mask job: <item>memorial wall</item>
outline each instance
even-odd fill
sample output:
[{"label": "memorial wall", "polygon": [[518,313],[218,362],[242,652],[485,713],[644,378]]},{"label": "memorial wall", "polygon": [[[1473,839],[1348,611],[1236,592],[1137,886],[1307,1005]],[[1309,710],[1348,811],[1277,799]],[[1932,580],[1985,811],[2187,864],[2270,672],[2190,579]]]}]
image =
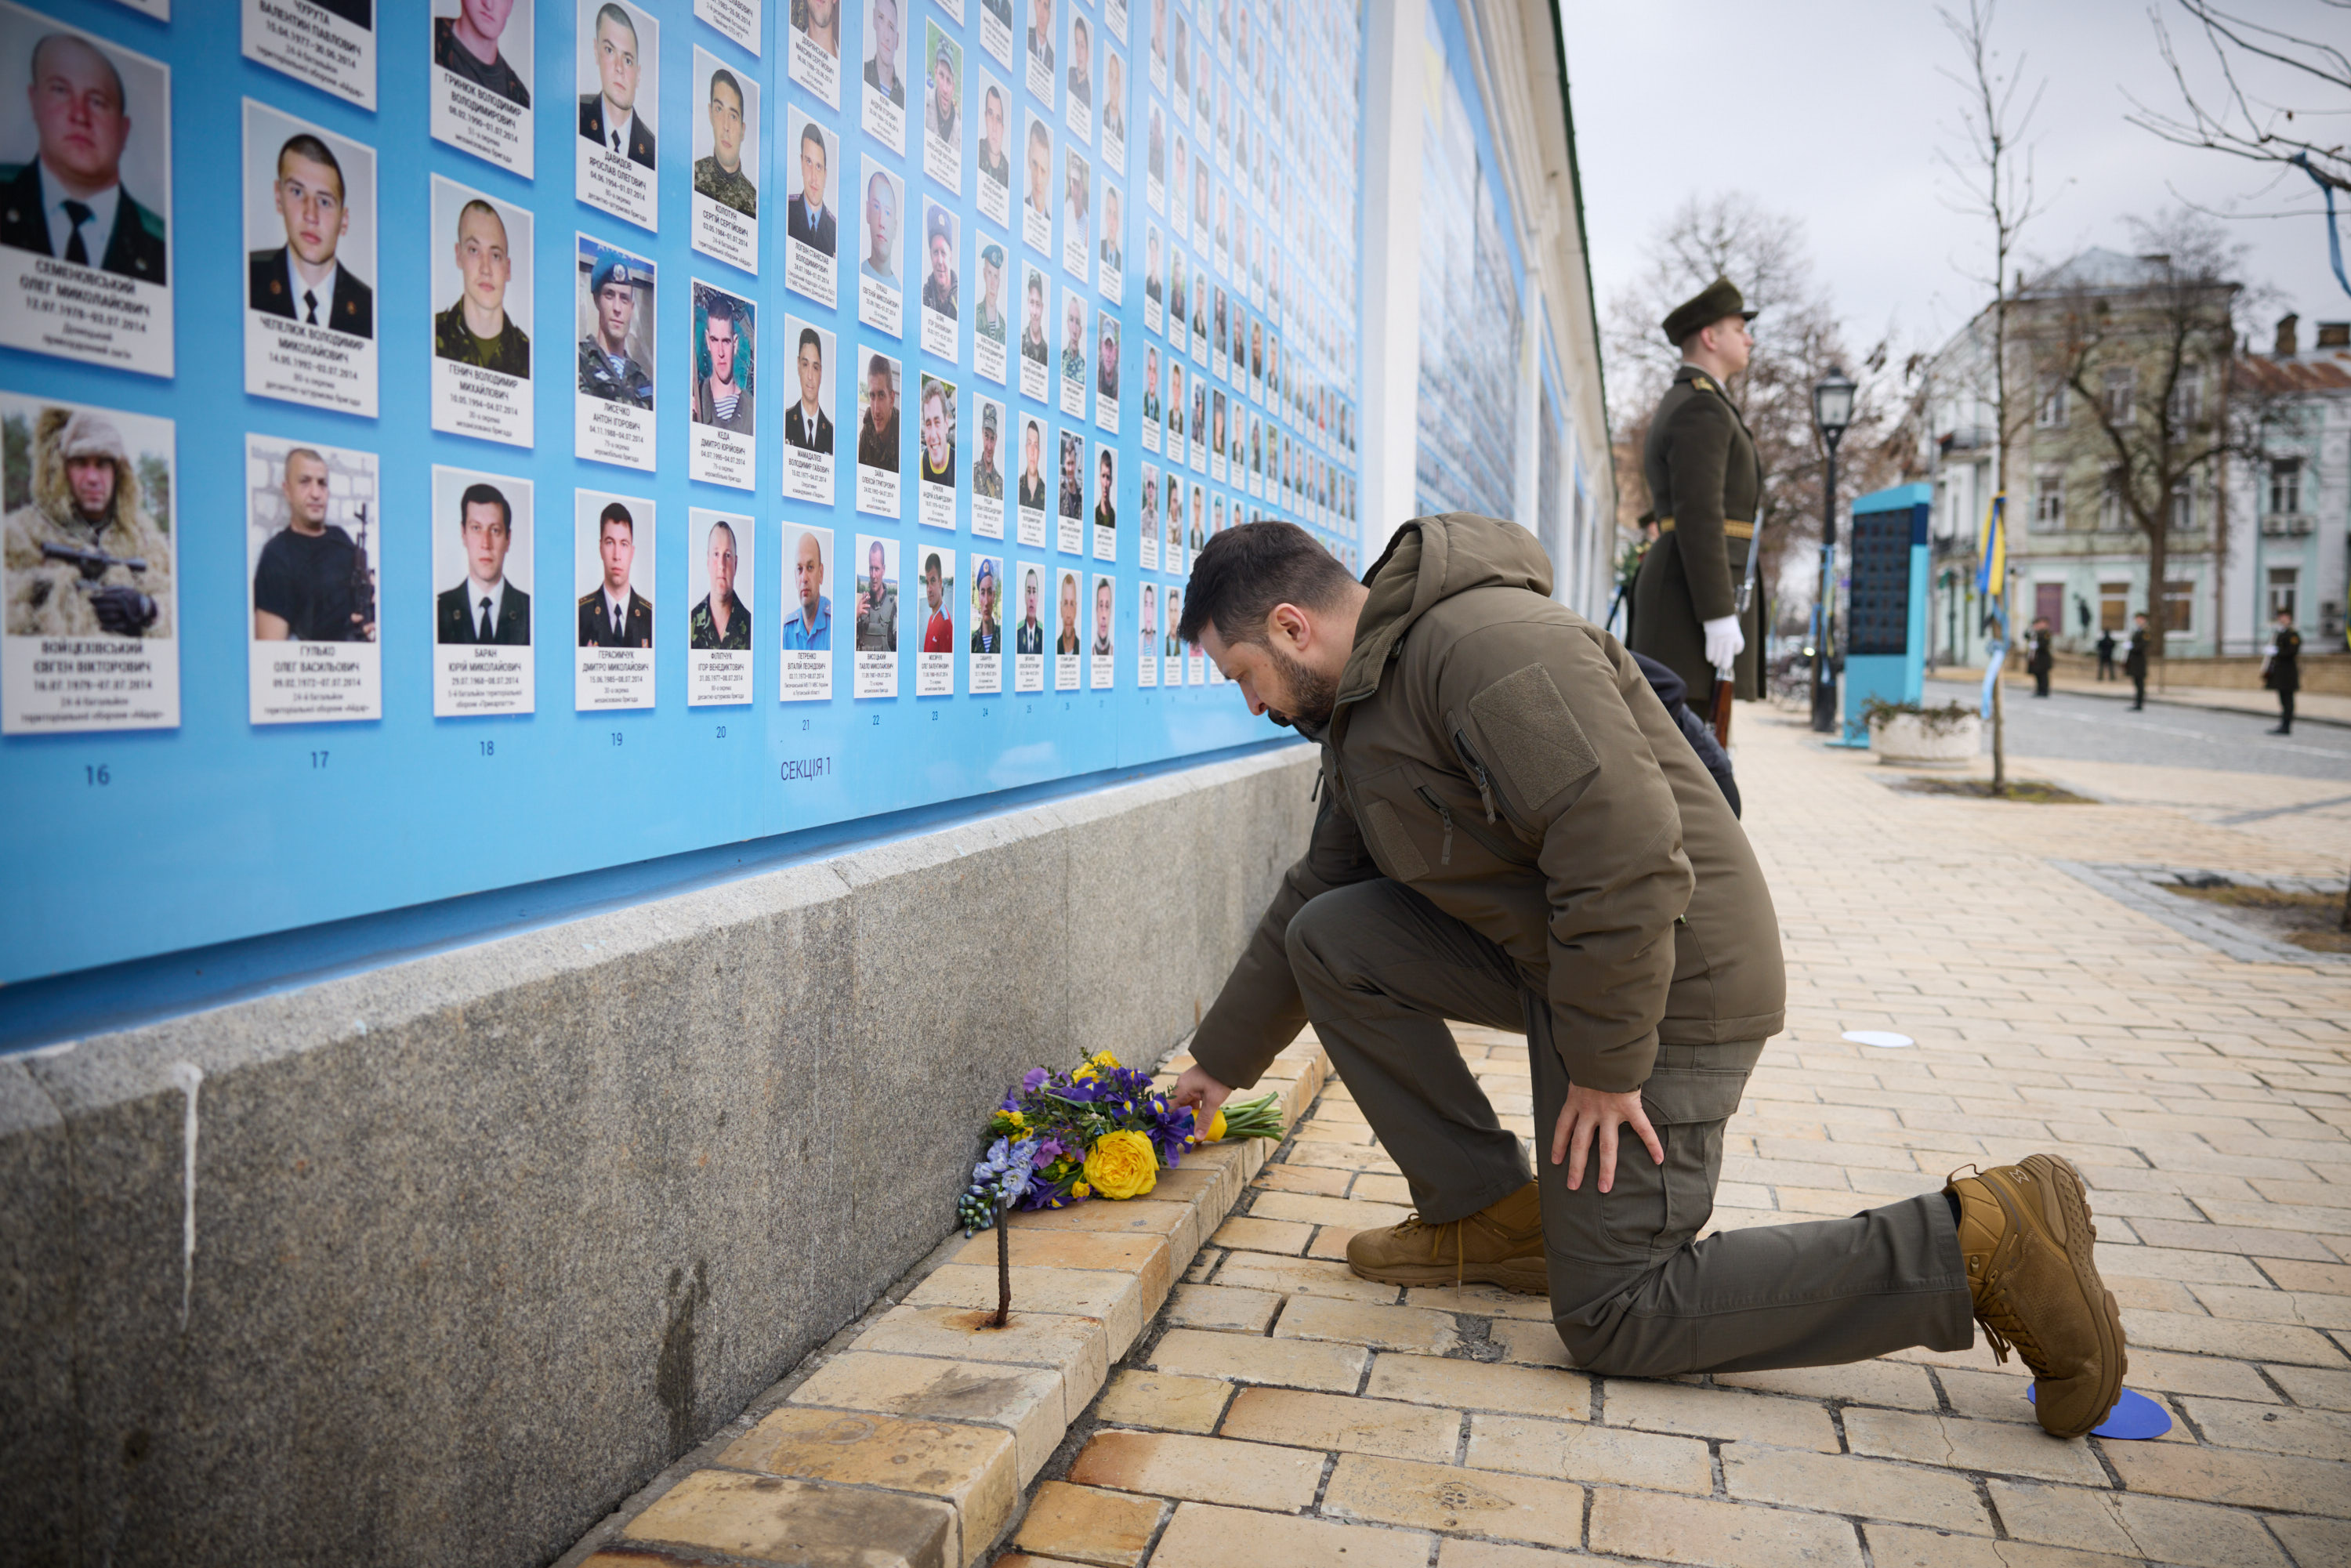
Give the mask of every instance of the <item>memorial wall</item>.
[{"label": "memorial wall", "polygon": [[[1220,529],[1259,516],[1295,519],[1360,570],[1358,279],[1362,22],[1332,0],[58,0],[0,6],[0,423],[5,438],[5,641],[0,641],[0,789],[17,896],[0,914],[0,985],[1222,748],[1274,736],[1173,632],[1191,557]],[[1442,275],[1509,288],[1481,207],[1466,206]],[[1473,466],[1450,505],[1485,500]]]}]

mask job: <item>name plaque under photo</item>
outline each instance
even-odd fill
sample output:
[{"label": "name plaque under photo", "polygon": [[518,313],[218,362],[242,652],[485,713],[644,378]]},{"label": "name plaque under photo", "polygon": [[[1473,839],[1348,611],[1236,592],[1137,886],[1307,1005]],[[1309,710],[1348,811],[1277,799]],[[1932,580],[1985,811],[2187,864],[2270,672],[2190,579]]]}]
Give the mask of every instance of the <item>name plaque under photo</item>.
[{"label": "name plaque under photo", "polygon": [[309,0],[242,0],[242,54],[248,58],[370,111],[377,108],[376,18],[363,20]]}]

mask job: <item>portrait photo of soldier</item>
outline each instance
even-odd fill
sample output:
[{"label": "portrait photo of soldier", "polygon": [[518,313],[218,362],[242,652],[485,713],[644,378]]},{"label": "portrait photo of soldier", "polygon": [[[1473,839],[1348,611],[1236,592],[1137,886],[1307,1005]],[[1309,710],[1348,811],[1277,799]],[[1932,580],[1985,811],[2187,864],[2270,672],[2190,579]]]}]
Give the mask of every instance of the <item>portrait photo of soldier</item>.
[{"label": "portrait photo of soldier", "polygon": [[1027,56],[1032,66],[1040,68],[1048,83],[1053,78],[1057,57],[1055,44],[1053,0],[1029,0],[1029,21],[1026,40]]},{"label": "portrait photo of soldier", "polygon": [[1151,652],[1158,638],[1158,595],[1155,584],[1146,581],[1142,588],[1141,612],[1138,632],[1138,646],[1146,653]]},{"label": "portrait photo of soldier", "polygon": [[160,489],[157,505],[168,499],[172,455],[134,446],[123,433],[164,422],[10,396],[5,399],[7,492],[28,497],[5,519],[5,634],[25,637],[172,637],[175,627],[172,518],[150,509],[150,480]]},{"label": "portrait photo of soldier", "polygon": [[596,549],[601,570],[599,585],[578,601],[578,643],[579,647],[647,648],[653,646],[653,605],[634,589],[632,580],[636,551],[635,521],[630,507],[616,499],[604,504],[596,518]]},{"label": "portrait photo of soldier", "polygon": [[1091,168],[1087,160],[1072,146],[1065,149],[1064,159],[1063,250],[1065,258],[1073,252],[1080,256],[1086,255],[1092,209]]},{"label": "portrait photo of soldier", "polygon": [[[753,160],[758,142],[757,85],[749,87],[705,51],[695,50],[697,68],[707,68],[705,110],[710,152],[694,160],[694,191],[751,219],[758,216],[758,193]],[[747,150],[753,150],[753,158],[746,158]]]},{"label": "portrait photo of soldier", "polygon": [[1067,74],[1069,99],[1072,106],[1091,110],[1092,103],[1092,35],[1085,17],[1072,7],[1070,20],[1071,49]]},{"label": "portrait photo of soldier", "polygon": [[925,373],[921,377],[919,413],[921,447],[920,476],[923,484],[953,488],[956,483],[956,417],[955,405],[956,389],[951,383]]},{"label": "portrait photo of soldier", "polygon": [[653,272],[646,263],[622,253],[583,241],[580,270],[582,281],[581,310],[588,324],[577,350],[577,392],[581,395],[649,411],[653,408],[651,332],[647,324],[654,320]]},{"label": "portrait photo of soldier", "polygon": [[[436,641],[444,644],[528,645],[531,642],[530,594],[508,580],[507,570],[509,554],[517,543],[517,519],[508,497],[497,485],[477,480],[465,487],[458,498],[458,516],[452,520],[462,544],[466,571],[465,580],[438,594],[436,601]],[[530,558],[527,544],[517,560],[527,566]]]},{"label": "portrait photo of soldier", "polygon": [[1105,47],[1103,78],[1104,94],[1102,113],[1102,131],[1105,138],[1123,144],[1127,134],[1123,108],[1124,89],[1123,59],[1116,52]]},{"label": "portrait photo of soldier", "polygon": [[1081,651],[1081,639],[1079,628],[1079,575],[1074,570],[1063,569],[1059,572],[1059,585],[1057,598],[1057,633],[1054,651],[1057,654],[1076,655]]},{"label": "portrait photo of soldier", "polygon": [[998,455],[1000,414],[999,404],[981,399],[978,418],[978,450],[973,464],[971,478],[975,496],[1000,501],[1004,493]]},{"label": "portrait photo of soldier", "polygon": [[923,308],[951,321],[957,319],[959,308],[959,281],[956,269],[957,223],[954,214],[944,205],[926,199],[925,270],[922,292]]},{"label": "portrait photo of soldier", "polygon": [[1048,364],[1050,350],[1045,320],[1046,287],[1044,273],[1032,264],[1026,266],[1024,290],[1024,325],[1020,343],[1020,354],[1024,360],[1042,367]]},{"label": "portrait photo of soldier", "polygon": [[898,584],[893,570],[897,548],[894,542],[873,538],[866,542],[865,574],[857,580],[854,613],[854,642],[857,652],[896,652],[898,638]]},{"label": "portrait photo of soldier", "polygon": [[799,188],[790,193],[788,203],[788,236],[831,258],[836,254],[837,221],[833,209],[826,204],[834,141],[818,122],[795,114],[801,121],[795,141]]},{"label": "portrait photo of soldier", "polygon": [[1046,484],[1041,469],[1043,434],[1041,422],[1032,415],[1023,418],[1022,450],[1022,465],[1018,482],[1017,504],[1023,508],[1041,511],[1046,504]]},{"label": "portrait photo of soldier", "polygon": [[794,612],[784,626],[780,646],[786,651],[831,652],[831,601],[825,591],[831,531],[787,525],[785,531],[788,552],[792,562],[790,580],[794,593]]},{"label": "portrait photo of soldier", "polygon": [[1001,187],[1008,187],[1008,106],[1004,88],[983,74],[981,135],[977,152],[977,167],[981,177]]},{"label": "portrait photo of soldier", "polygon": [[858,464],[862,467],[894,474],[900,471],[900,418],[897,402],[900,369],[897,363],[882,353],[870,354],[861,392],[861,417],[858,434]]},{"label": "portrait photo of soldier", "polygon": [[265,642],[347,643],[376,641],[374,572],[351,534],[329,517],[336,498],[334,476],[326,454],[316,447],[290,446],[278,464],[278,497],[284,507],[285,525],[270,534],[258,553],[252,575],[253,639]]},{"label": "portrait photo of soldier", "polygon": [[1113,633],[1114,591],[1113,578],[1099,574],[1094,577],[1093,611],[1093,637],[1090,651],[1096,655],[1110,655],[1114,650]]},{"label": "portrait photo of soldier", "polygon": [[975,326],[978,336],[1000,347],[1007,341],[1008,325],[1003,304],[1003,279],[1006,257],[1003,246],[997,242],[988,241],[980,246],[981,298],[976,308]]},{"label": "portrait photo of soldier", "polygon": [[1022,615],[1015,629],[1016,654],[1041,654],[1044,651],[1044,632],[1040,615],[1040,570],[1032,565],[1023,568],[1021,596]]},{"label": "portrait photo of soldier", "polygon": [[972,628],[968,651],[974,654],[998,655],[1002,653],[1002,630],[998,617],[999,562],[992,557],[976,556],[972,558]]},{"label": "portrait photo of soldier", "polygon": [[1102,397],[1116,400],[1120,395],[1120,321],[1110,310],[1097,310],[1098,333],[1096,388]]},{"label": "portrait photo of soldier", "polygon": [[531,253],[528,214],[519,214],[514,233],[499,205],[485,196],[461,193],[464,198],[455,217],[452,258],[457,277],[456,298],[434,317],[434,352],[437,357],[523,379],[529,378],[531,347],[528,333],[514,318],[510,306],[528,297]]},{"label": "portrait photo of soldier", "polygon": [[899,0],[868,0],[866,36],[868,50],[863,77],[867,89],[902,110],[905,101],[905,84],[903,72],[902,10]]},{"label": "portrait photo of soldier", "polygon": [[1057,511],[1059,517],[1074,522],[1082,517],[1084,506],[1082,474],[1082,438],[1074,432],[1063,431],[1060,439],[1060,477]]},{"label": "portrait photo of soldier", "polygon": [[161,67],[26,11],[12,9],[0,13],[9,56],[28,59],[27,96],[35,145],[4,150],[22,162],[0,165],[0,245],[155,285],[169,283],[169,238],[163,204],[169,198],[168,73]]},{"label": "portrait photo of soldier", "polygon": [[1064,382],[1071,383],[1082,388],[1086,378],[1086,358],[1084,306],[1074,289],[1064,289],[1064,342],[1060,362],[1061,376]]},{"label": "portrait photo of soldier", "polygon": [[1122,205],[1120,193],[1116,187],[1105,185],[1102,194],[1102,230],[1098,250],[1099,258],[1104,267],[1113,271],[1123,272],[1123,267]]},{"label": "portrait photo of soldier", "polygon": [[688,644],[690,649],[748,651],[752,646],[751,612],[734,592],[740,554],[735,525],[722,519],[712,522],[704,543],[708,593],[690,610]]},{"label": "portrait photo of soldier", "polygon": [[837,60],[841,52],[841,17],[840,0],[790,0],[789,26],[826,55]]},{"label": "portrait photo of soldier", "polygon": [[640,84],[658,84],[659,73],[655,49],[641,45],[638,16],[623,0],[580,0],[580,25],[594,75],[579,99],[579,137],[650,170],[657,167],[655,131],[639,109]]},{"label": "portrait photo of soldier", "polygon": [[860,275],[894,289],[898,287],[897,236],[902,189],[894,175],[867,161],[869,172],[865,185],[863,213],[865,241],[860,267]]},{"label": "portrait photo of soldier", "polygon": [[952,594],[941,552],[933,550],[925,552],[923,567],[925,603],[922,614],[924,625],[920,646],[922,653],[953,653]]},{"label": "portrait photo of soldier", "polygon": [[1106,444],[1097,444],[1095,483],[1096,496],[1092,517],[1095,528],[1113,531],[1116,527],[1115,477],[1116,463],[1113,447]]},{"label": "portrait photo of soldier", "polygon": [[1171,584],[1166,592],[1166,611],[1162,648],[1163,657],[1173,658],[1179,657],[1184,650],[1178,628],[1180,624],[1183,590]]},{"label": "portrait photo of soldier", "polygon": [[1171,443],[1168,455],[1174,462],[1182,460],[1181,444],[1186,440],[1186,410],[1185,369],[1179,355],[1171,352],[1169,359],[1169,396],[1167,405],[1166,423]]},{"label": "portrait photo of soldier", "polygon": [[353,265],[357,253],[373,251],[373,153],[368,149],[346,142],[346,149],[364,162],[359,196],[362,234],[352,235],[352,199],[342,162],[324,138],[305,128],[277,141],[273,153],[250,144],[251,136],[293,121],[258,105],[248,106],[248,156],[269,157],[269,167],[247,169],[249,198],[265,182],[269,194],[269,225],[277,245],[247,253],[247,308],[256,312],[367,340],[373,337],[373,293]]},{"label": "portrait photo of soldier", "polygon": [[1026,178],[1023,199],[1029,216],[1049,233],[1051,217],[1051,133],[1046,123],[1031,110],[1029,117],[1026,139]]},{"label": "portrait photo of soldier", "polygon": [[696,329],[695,378],[692,413],[694,423],[747,435],[754,434],[753,357],[756,340],[754,307],[750,301],[697,281],[695,287],[695,322]]},{"label": "portrait photo of soldier", "polygon": [[[1146,137],[1146,169],[1148,181],[1164,192],[1166,180],[1166,137],[1163,115],[1159,105],[1155,101],[1150,104]],[[1159,198],[1155,198],[1155,211],[1159,204]]]},{"label": "portrait photo of soldier", "polygon": [[517,7],[517,0],[436,0],[433,29],[433,58],[436,67],[526,110],[532,104],[528,72],[531,68],[531,6]]},{"label": "portrait photo of soldier", "polygon": [[1155,547],[1158,537],[1159,506],[1158,472],[1155,465],[1145,463],[1143,467],[1139,493],[1139,538]]},{"label": "portrait photo of soldier", "polygon": [[1160,378],[1158,350],[1156,345],[1146,342],[1145,376],[1143,407],[1143,417],[1147,425],[1156,423],[1161,416]]},{"label": "portrait photo of soldier", "polygon": [[962,49],[935,21],[927,23],[926,62],[924,116],[925,135],[950,148],[957,147],[961,130],[960,111],[962,71]]},{"label": "portrait photo of soldier", "polygon": [[829,335],[811,324],[800,324],[796,334],[789,331],[787,335],[795,340],[795,369],[799,398],[785,413],[785,435],[789,444],[803,451],[830,455],[833,449],[833,423],[825,409],[829,398]]}]

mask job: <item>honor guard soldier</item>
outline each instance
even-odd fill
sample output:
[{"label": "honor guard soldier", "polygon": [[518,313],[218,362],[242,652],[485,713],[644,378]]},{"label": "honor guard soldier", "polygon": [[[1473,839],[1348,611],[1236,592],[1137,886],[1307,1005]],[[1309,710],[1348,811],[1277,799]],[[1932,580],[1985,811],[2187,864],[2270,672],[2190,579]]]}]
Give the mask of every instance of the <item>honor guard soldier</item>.
[{"label": "honor guard soldier", "polygon": [[653,406],[652,378],[626,350],[626,342],[635,307],[635,275],[627,263],[611,252],[604,252],[595,265],[590,275],[590,297],[595,314],[594,329],[580,341],[578,356],[578,391],[582,394],[650,411]]},{"label": "honor guard soldier", "polygon": [[1683,360],[1648,428],[1643,461],[1659,536],[1644,556],[1634,587],[1629,647],[1672,668],[1693,695],[1710,692],[1716,671],[1735,667],[1735,695],[1751,700],[1761,695],[1760,657],[1765,613],[1760,584],[1741,625],[1737,593],[1746,570],[1761,500],[1762,471],[1753,439],[1723,388],[1723,380],[1747,367],[1753,344],[1741,294],[1727,278],[1720,278],[1666,317],[1662,329]]}]

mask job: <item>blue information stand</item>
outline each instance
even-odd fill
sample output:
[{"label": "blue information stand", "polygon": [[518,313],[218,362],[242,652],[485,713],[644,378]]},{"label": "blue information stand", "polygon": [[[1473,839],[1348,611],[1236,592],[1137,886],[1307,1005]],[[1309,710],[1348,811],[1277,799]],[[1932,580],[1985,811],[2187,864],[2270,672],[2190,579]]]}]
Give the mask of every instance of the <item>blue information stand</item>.
[{"label": "blue information stand", "polygon": [[1928,594],[1928,521],[1933,486],[1922,482],[1887,489],[1858,498],[1852,507],[1850,607],[1844,687],[1843,745],[1866,746],[1868,736],[1861,716],[1872,697],[1889,703],[1917,702],[1922,691]]}]

